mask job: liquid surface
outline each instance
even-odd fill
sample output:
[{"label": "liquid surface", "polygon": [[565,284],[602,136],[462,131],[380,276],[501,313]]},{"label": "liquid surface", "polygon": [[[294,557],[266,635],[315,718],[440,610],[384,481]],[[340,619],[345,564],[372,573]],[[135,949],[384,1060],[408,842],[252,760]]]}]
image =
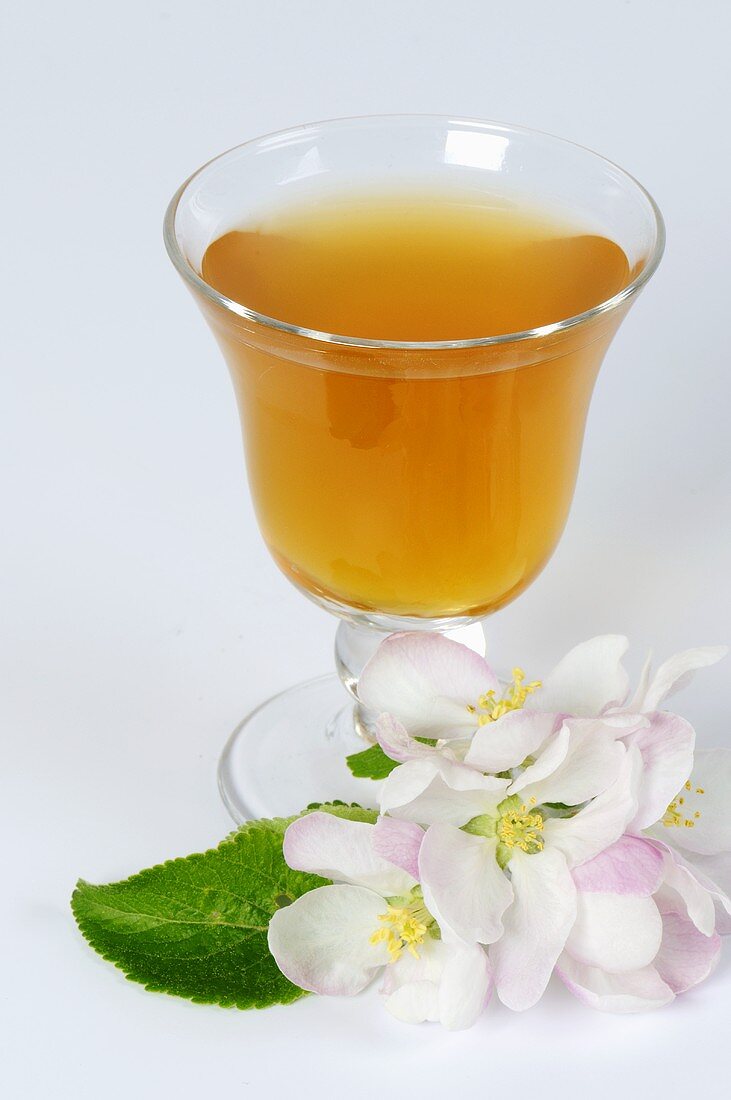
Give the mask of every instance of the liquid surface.
[{"label": "liquid surface", "polygon": [[[216,327],[233,376],[242,418],[250,484],[262,532],[278,564],[299,586],[342,605],[401,615],[434,618],[487,612],[516,596],[542,568],[558,540],[569,509],[579,458],[585,417],[596,373],[611,333],[608,329],[584,345],[575,338],[529,366],[514,367],[516,346],[490,350],[490,366],[481,372],[479,351],[450,377],[427,351],[370,355],[325,347],[325,370],[281,354],[273,332],[271,349],[242,342],[226,314]],[[212,243],[203,258],[202,277],[223,294],[263,314],[310,329],[374,339],[425,341],[473,338],[525,330],[577,315],[617,293],[631,278],[625,253],[609,239],[497,199],[448,201],[445,195],[342,196],[322,205],[288,210],[261,224],[228,233]]]},{"label": "liquid surface", "polygon": [[517,208],[503,200],[449,202],[441,195],[342,197],[327,204],[284,211],[261,226],[229,232],[210,245],[203,258],[202,273],[206,281],[230,298],[262,314],[306,328],[337,334],[389,340],[424,341],[476,338],[526,330],[577,315],[613,295],[627,281],[628,265],[623,251],[606,237],[576,230],[533,208]]}]

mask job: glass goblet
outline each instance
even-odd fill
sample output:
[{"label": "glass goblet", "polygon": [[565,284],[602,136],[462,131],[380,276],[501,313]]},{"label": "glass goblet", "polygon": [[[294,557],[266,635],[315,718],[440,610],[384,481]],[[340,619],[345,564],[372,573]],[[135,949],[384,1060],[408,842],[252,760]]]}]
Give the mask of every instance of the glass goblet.
[{"label": "glass goblet", "polygon": [[[441,631],[474,643],[475,624],[519,595],[545,566],[561,535],[572,500],[589,402],[599,367],[619,324],[660,261],[664,240],[662,219],[652,198],[630,175],[595,153],[549,135],[490,122],[427,116],[388,116],[338,120],[304,126],[247,142],[211,160],[184,183],[170,202],[165,221],[165,245],[218,341],[231,373],[241,418],[249,483],[261,532],[277,565],[296,588],[339,619],[335,645],[337,673],[287,689],[245,718],[228,741],[218,770],[221,793],[235,820],[295,813],[312,801],[335,798],[373,803],[374,784],[351,776],[344,759],[373,739],[374,718],[358,700],[358,673],[382,639],[395,631]],[[201,275],[206,248],[229,230],[256,223],[278,205],[326,202],[347,192],[365,194],[388,188],[421,194],[425,189],[547,208],[603,234],[624,251],[630,272],[620,290],[582,312],[518,332],[488,333],[478,338],[422,341],[366,338],[357,332],[325,332],[273,317],[222,294]]]}]

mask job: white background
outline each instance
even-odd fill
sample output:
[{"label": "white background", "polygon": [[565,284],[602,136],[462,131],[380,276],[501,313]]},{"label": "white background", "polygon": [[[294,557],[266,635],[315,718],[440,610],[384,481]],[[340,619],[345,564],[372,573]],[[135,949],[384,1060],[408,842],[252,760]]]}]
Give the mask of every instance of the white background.
[{"label": "white background", "polygon": [[[330,668],[333,623],[288,586],[262,549],[248,499],[234,401],[219,352],[162,250],[161,219],[168,197],[188,173],[215,153],[260,133],[320,117],[377,112],[448,112],[527,124],[587,144],[627,167],[654,193],[669,223],[667,258],[613,344],[597,387],[572,517],[557,555],[529,592],[489,623],[490,652],[539,676],[574,642],[604,630],[630,634],[635,668],[650,643],[660,658],[692,644],[731,641],[728,290],[730,19],[727,3],[439,0],[242,0],[5,2],[2,35],[2,305],[2,543],[0,633],[4,922],[0,1075],[9,1098],[153,1097],[329,1095],[438,1097],[723,1094],[728,1086],[731,956],[707,985],[656,1015],[616,1018],[591,1013],[558,988],[524,1017],[494,1005],[470,1033],[400,1026],[385,1015],[374,991],[353,1002],[308,999],[295,1006],[245,1014],[147,993],[92,954],[75,931],[67,902],[77,875],[101,882],[216,843],[230,827],[215,788],[215,760],[227,733],[247,710],[274,690]],[[703,744],[730,743],[728,670],[709,670],[681,700]]]}]

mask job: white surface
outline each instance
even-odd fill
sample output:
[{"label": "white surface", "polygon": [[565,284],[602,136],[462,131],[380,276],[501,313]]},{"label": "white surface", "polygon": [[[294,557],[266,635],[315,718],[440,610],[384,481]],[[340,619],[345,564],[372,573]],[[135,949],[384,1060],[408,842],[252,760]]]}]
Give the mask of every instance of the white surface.
[{"label": "white surface", "polygon": [[[558,989],[526,1017],[494,1005],[472,1032],[455,1035],[392,1023],[372,993],[353,1003],[311,999],[293,1007],[246,1015],[146,993],[91,953],[74,930],[67,902],[76,876],[108,882],[166,857],[206,848],[230,827],[215,790],[215,762],[223,740],[244,713],[273,690],[329,668],[333,624],[281,579],[259,541],[246,491],[234,401],[219,352],[163,252],[160,228],[165,203],[182,178],[210,156],[251,136],[309,119],[378,111],[448,111],[527,124],[585,143],[627,167],[653,191],[668,219],[667,259],[611,349],[595,397],[573,514],[557,555],[530,591],[491,623],[493,654],[538,675],[575,640],[609,629],[631,634],[635,665],[650,642],[660,657],[691,644],[731,641],[728,386],[729,7],[724,3],[619,2],[366,0],[53,2],[4,4],[3,56],[2,302],[5,307],[0,412],[3,445],[2,622],[3,949],[0,1077],[7,1097],[253,1096],[314,1095],[315,1086],[343,1096],[580,1096],[722,1094],[727,1090],[731,954],[709,984],[655,1016],[615,1018],[592,1014]],[[681,700],[703,744],[730,743],[728,669],[708,671]]]}]

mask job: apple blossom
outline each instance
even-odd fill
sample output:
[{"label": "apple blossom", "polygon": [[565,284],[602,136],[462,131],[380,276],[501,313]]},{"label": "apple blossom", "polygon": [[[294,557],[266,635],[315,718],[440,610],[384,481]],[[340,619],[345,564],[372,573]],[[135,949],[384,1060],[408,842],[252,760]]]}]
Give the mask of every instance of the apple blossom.
[{"label": "apple blossom", "polygon": [[513,682],[502,695],[498,679],[484,658],[466,646],[436,633],[415,632],[392,635],[385,639],[363,669],[358,684],[358,696],[363,705],[377,715],[388,714],[397,720],[406,732],[409,747],[419,751],[411,742],[416,738],[430,738],[446,741],[470,739],[480,727],[522,707],[529,695],[539,688],[538,682],[526,683],[522,670],[514,669]]},{"label": "apple blossom", "polygon": [[[601,728],[572,730],[571,724],[545,715],[511,715],[501,719],[500,769],[510,777],[486,775],[465,764],[440,756],[411,760],[397,767],[386,779],[381,790],[381,811],[400,819],[428,826],[419,854],[419,872],[425,903],[438,921],[444,940],[489,944],[498,995],[510,1008],[527,1009],[541,997],[576,916],[575,890],[570,870],[618,840],[637,811],[636,789],[641,755]],[[538,746],[536,757],[525,757],[527,744]],[[473,744],[478,755],[483,752],[479,731]]]},{"label": "apple blossom", "polygon": [[316,888],[275,913],[269,925],[268,945],[281,971],[300,988],[327,995],[353,995],[367,986],[379,972],[385,971],[382,991],[388,1012],[409,1023],[435,1019],[451,1030],[469,1027],[485,1007],[492,989],[491,969],[484,949],[476,944],[442,942],[436,920],[427,907],[415,874],[424,831],[414,824],[392,820],[370,825],[315,811],[290,824],[285,834],[283,850],[288,865],[336,880],[333,884]]},{"label": "apple blossom", "polygon": [[731,816],[728,809],[731,790],[731,751],[722,749],[696,751],[691,774],[680,790],[671,797],[663,814],[644,831],[672,855],[677,866],[707,891],[714,901],[717,913],[717,929],[723,933],[731,933]]},{"label": "apple blossom", "polygon": [[[696,733],[687,721],[672,713],[656,710],[661,702],[689,681],[695,671],[719,661],[727,647],[703,647],[685,651],[664,662],[653,677],[648,659],[631,703],[629,699],[629,678],[621,662],[629,644],[624,636],[602,635],[574,647],[542,682],[522,686],[522,673],[518,669],[512,688],[497,702],[495,677],[485,660],[466,647],[436,634],[402,634],[386,639],[364,670],[359,690],[367,706],[380,713],[376,725],[379,742],[387,755],[400,762],[443,756],[487,773],[506,769],[501,750],[510,732],[510,752],[519,730],[526,757],[540,749],[542,732],[561,716],[571,717],[577,735],[583,722],[587,736],[602,730],[638,749],[643,759],[636,813],[631,828],[635,833],[655,823],[691,772]],[[540,715],[532,724],[530,715]]]},{"label": "apple blossom", "polygon": [[635,1012],[663,1006],[683,992],[705,979],[716,965],[720,949],[720,939],[716,932],[713,899],[701,884],[679,866],[673,854],[652,840],[626,835],[595,858],[574,869],[573,877],[577,890],[577,916],[555,970],[567,986],[583,1003],[605,1011]]},{"label": "apple blossom", "polygon": [[512,685],[503,691],[488,664],[471,649],[436,634],[401,634],[387,638],[361,674],[359,697],[376,714],[380,747],[398,764],[381,784],[379,821],[374,826],[315,812],[295,821],[285,833],[284,854],[289,866],[333,879],[277,912],[270,923],[269,944],[280,969],[301,988],[332,994],[356,994],[381,970],[386,1007],[403,1021],[439,1020],[449,1028],[470,1026],[487,1002],[494,984],[500,1000],[514,1010],[529,1008],[541,997],[554,969],[581,1001],[604,1010],[629,1012],[662,1006],[709,975],[718,959],[721,932],[731,931],[731,817],[726,807],[731,786],[731,751],[695,752],[695,733],[687,721],[658,707],[697,670],[721,659],[723,647],[688,650],[667,660],[653,676],[648,660],[632,697],[622,660],[628,644],[623,636],[602,635],[572,649],[541,684],[514,670]]}]

